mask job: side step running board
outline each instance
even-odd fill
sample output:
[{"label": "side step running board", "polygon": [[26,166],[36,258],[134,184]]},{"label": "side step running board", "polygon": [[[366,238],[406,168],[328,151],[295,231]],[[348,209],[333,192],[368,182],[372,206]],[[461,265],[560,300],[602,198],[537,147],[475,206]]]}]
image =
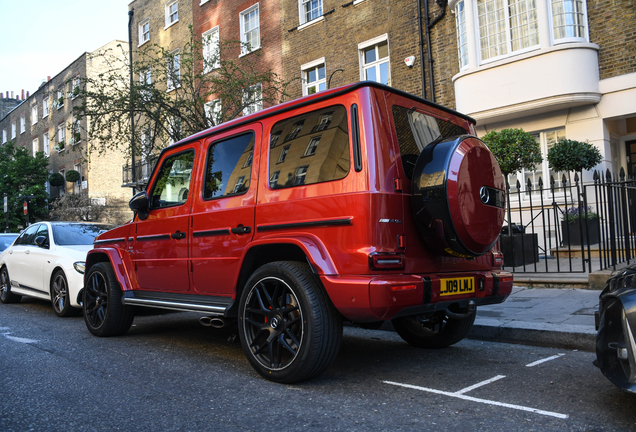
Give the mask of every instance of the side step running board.
[{"label": "side step running board", "polygon": [[142,293],[129,291],[124,293],[122,300],[124,305],[151,307],[180,311],[201,312],[214,316],[225,316],[233,303],[232,298],[188,295],[179,295],[159,293]]}]

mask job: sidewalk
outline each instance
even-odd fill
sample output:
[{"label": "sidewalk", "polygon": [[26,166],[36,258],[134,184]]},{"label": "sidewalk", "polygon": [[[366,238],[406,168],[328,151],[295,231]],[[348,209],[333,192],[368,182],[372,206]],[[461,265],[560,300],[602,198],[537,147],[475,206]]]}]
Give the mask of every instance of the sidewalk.
[{"label": "sidewalk", "polygon": [[515,285],[512,293],[503,304],[478,307],[476,322],[467,337],[473,339],[518,343],[590,351],[595,351],[595,331],[594,313],[598,306],[600,290],[561,288],[530,288]]}]

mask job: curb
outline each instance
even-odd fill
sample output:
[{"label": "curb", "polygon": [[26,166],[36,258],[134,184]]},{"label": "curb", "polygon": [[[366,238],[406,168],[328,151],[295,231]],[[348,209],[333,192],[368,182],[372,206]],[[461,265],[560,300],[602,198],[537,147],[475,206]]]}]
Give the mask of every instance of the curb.
[{"label": "curb", "polygon": [[478,319],[471,329],[466,337],[470,339],[548,347],[595,352],[596,332],[595,328],[590,326],[568,325],[540,324],[513,321],[504,323],[497,320],[483,319]]}]

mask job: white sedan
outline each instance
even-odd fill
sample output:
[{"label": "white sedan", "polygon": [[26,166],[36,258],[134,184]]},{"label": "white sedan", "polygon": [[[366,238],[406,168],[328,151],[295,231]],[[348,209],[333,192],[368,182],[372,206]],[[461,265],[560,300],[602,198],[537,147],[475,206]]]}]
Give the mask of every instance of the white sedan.
[{"label": "white sedan", "polygon": [[55,313],[62,317],[78,314],[81,310],[81,300],[78,296],[82,288],[86,256],[88,251],[92,249],[94,238],[112,226],[90,223],[68,222],[40,222],[31,225],[19,235],[13,244],[0,254],[0,302],[5,303],[20,302],[22,295],[51,301]]}]

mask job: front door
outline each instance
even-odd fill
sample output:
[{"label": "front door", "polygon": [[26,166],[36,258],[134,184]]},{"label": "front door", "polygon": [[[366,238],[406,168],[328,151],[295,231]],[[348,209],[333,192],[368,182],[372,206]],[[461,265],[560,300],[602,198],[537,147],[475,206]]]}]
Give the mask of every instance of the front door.
[{"label": "front door", "polygon": [[231,296],[234,291],[243,252],[253,237],[257,183],[258,151],[253,151],[261,145],[261,124],[255,124],[225,134],[216,136],[205,141],[201,151],[206,151],[203,193],[196,196],[193,204],[191,250],[193,287],[196,292]]},{"label": "front door", "polygon": [[189,221],[192,198],[190,194],[191,179],[194,173],[195,145],[193,144],[164,155],[158,162],[160,166],[149,189],[150,206],[147,219],[135,221],[134,236],[131,255],[139,289],[153,291],[183,292],[189,290],[189,262],[188,249]]},{"label": "front door", "polygon": [[627,167],[628,169],[626,177],[635,176],[636,174],[634,170],[636,166],[636,140],[632,140],[630,141],[626,141],[626,145]]}]

